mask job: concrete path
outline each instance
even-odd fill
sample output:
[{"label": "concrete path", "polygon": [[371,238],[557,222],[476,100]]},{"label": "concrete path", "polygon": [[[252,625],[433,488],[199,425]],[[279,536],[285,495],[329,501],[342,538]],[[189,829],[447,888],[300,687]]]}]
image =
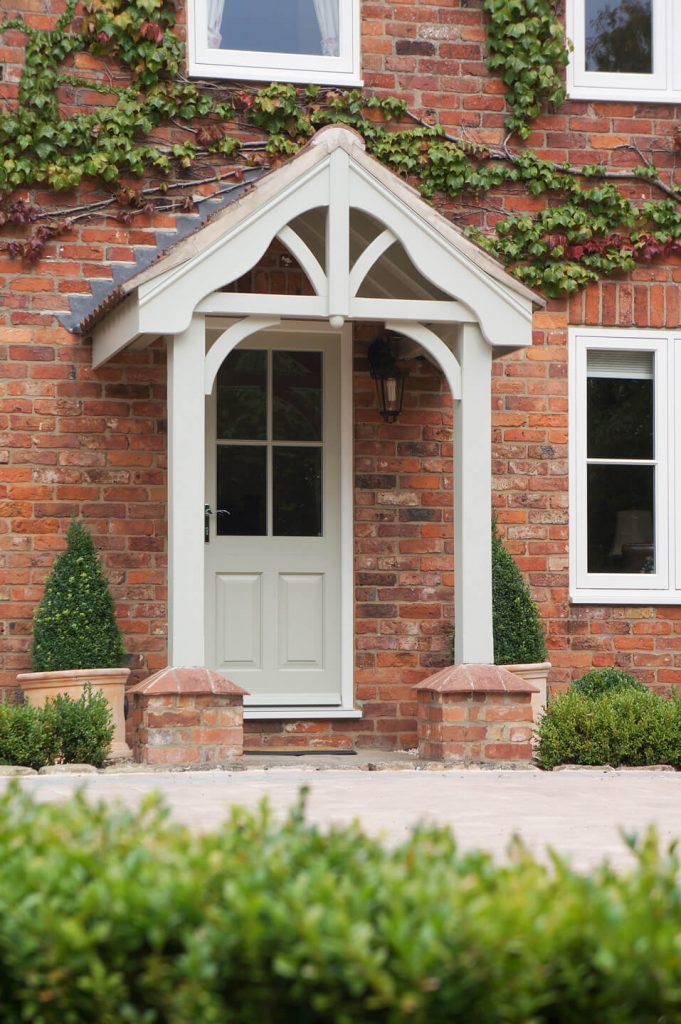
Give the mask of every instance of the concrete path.
[{"label": "concrete path", "polygon": [[[482,848],[503,860],[510,838],[517,833],[536,855],[543,856],[547,845],[568,856],[578,869],[587,869],[606,858],[620,868],[632,862],[620,836],[620,831],[641,832],[654,823],[664,844],[681,836],[681,773],[600,770],[547,773],[536,771],[446,771],[333,769],[320,771],[312,767],[271,767],[241,771],[128,773],[73,776],[34,776],[20,780],[24,789],[43,801],[62,801],[82,785],[91,800],[120,801],[132,807],[149,791],[160,790],[175,819],[197,830],[212,829],[222,821],[233,804],[254,808],[265,795],[281,816],[296,798],[301,785],[310,786],[309,818],[323,826],[342,825],[358,818],[367,832],[398,843],[419,820],[451,825],[463,848]],[[0,778],[0,788],[9,781]]]}]

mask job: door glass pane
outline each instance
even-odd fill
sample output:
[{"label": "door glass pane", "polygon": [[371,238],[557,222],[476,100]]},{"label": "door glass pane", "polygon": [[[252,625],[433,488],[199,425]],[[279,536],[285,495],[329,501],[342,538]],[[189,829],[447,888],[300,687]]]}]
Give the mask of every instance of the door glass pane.
[{"label": "door glass pane", "polygon": [[222,439],[259,440],[266,438],[267,420],[267,352],[258,350],[240,350],[236,349],[224,360],[217,374],[217,438]]},{"label": "door glass pane", "polygon": [[266,534],[266,502],[267,450],[265,446],[220,445],[217,449],[217,535],[252,535],[262,536]]},{"label": "door glass pane", "polygon": [[273,452],[273,533],[279,536],[322,536],[322,449],[318,447],[274,447]]},{"label": "door glass pane", "polygon": [[588,521],[588,571],[598,573],[655,573],[654,514],[654,466],[639,466],[589,465],[587,469]]},{"label": "door glass pane", "polygon": [[652,0],[585,0],[586,70],[591,72],[649,74],[653,73],[652,32]]},{"label": "door glass pane", "polygon": [[209,2],[208,45],[225,49],[262,52],[338,56],[338,44],[339,0],[235,0],[226,0],[222,9],[222,17],[216,19]]},{"label": "door glass pane", "polygon": [[652,379],[616,379],[601,377],[587,377],[587,457],[593,458],[654,459],[654,404]]},{"label": "door glass pane", "polygon": [[322,441],[322,352],[295,352],[273,351],[273,440],[278,441]]}]

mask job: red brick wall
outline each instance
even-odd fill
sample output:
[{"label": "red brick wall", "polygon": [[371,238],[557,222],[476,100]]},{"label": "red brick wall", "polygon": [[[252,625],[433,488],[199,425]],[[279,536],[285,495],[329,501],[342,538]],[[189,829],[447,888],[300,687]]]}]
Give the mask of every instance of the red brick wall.
[{"label": "red brick wall", "polygon": [[[111,263],[130,261],[133,245],[151,241],[151,232],[174,225],[173,213],[136,216],[131,226],[114,221],[109,213],[80,220],[68,234],[50,243],[41,262],[32,266],[0,255],[0,505],[1,685],[12,684],[15,672],[27,667],[31,615],[47,571],[72,515],[83,515],[96,536],[138,676],[163,664],[165,648],[165,367],[161,348],[134,353],[93,373],[88,342],[75,339],[57,325],[54,313],[68,309],[68,296],[88,291],[87,277],[111,278]],[[370,332],[358,330],[356,420],[357,695],[366,712],[360,724],[248,725],[248,735],[286,736],[286,742],[415,745],[412,683],[446,662],[451,625],[450,416],[440,377],[426,364],[412,367],[404,416],[393,429],[378,420],[362,354]],[[568,312],[571,323],[678,327],[680,265],[658,263],[588,290],[568,303],[554,302],[538,317],[533,350],[496,363],[493,393],[495,506],[509,545],[527,575],[546,622],[556,686],[593,664],[619,664],[660,688],[681,680],[677,608],[570,607],[567,598],[567,372],[565,338]],[[505,137],[503,86],[484,66],[484,32],[480,0],[423,3],[362,0],[364,78],[368,87],[405,96],[413,109],[474,140],[498,143]],[[639,154],[625,147],[632,140],[664,170],[674,167],[677,106],[573,101],[538,119],[527,143],[548,158],[630,169],[641,162]],[[539,209],[543,202],[510,188],[504,193],[442,205],[457,223],[491,223],[508,211]],[[24,39],[14,31],[0,38],[0,99],[13,101]],[[23,11],[31,24],[46,28],[64,8],[63,0],[14,0],[5,15]],[[65,89],[60,94],[63,112],[105,102],[101,94]],[[70,195],[37,194],[29,198],[46,208],[67,208],[82,201],[86,190]],[[280,262],[266,271],[284,274],[276,290],[303,288]],[[90,56],[75,56],[79,69],[98,68]],[[646,189],[638,184],[630,191],[640,197]]]},{"label": "red brick wall", "polygon": [[543,617],[552,665],[550,684],[554,691],[592,667],[616,666],[632,672],[659,692],[669,693],[672,684],[681,683],[681,608],[667,606],[571,605],[568,599],[567,328],[569,324],[674,328],[679,326],[679,281],[681,266],[677,264],[640,268],[625,279],[594,285],[567,303],[552,302],[547,312],[536,314],[532,350],[496,361],[493,385],[493,438],[494,506],[508,545],[528,580]]},{"label": "red brick wall", "polygon": [[90,346],[60,328],[0,326],[0,580],[1,608],[0,687],[14,686],[16,672],[30,670],[31,619],[56,552],[63,549],[68,522],[81,515],[94,537],[115,597],[117,614],[132,660],[133,676],[138,679],[165,664],[166,608],[165,500],[166,496],[165,352],[158,348],[132,354],[95,372],[90,369]]}]

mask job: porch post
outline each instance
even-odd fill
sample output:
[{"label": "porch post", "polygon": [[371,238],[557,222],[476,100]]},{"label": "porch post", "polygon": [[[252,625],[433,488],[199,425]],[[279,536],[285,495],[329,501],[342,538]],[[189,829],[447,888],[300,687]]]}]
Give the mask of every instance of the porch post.
[{"label": "porch post", "polygon": [[169,634],[168,662],[172,666],[204,666],[204,555],[203,522],[205,495],[205,405],[204,382],[205,342],[204,316],[194,315],[187,330],[169,339],[167,359],[168,387],[168,468]]},{"label": "porch post", "polygon": [[491,536],[491,372],[492,350],[483,337],[477,325],[468,324],[460,326],[454,348],[462,370],[461,401],[454,402],[454,507],[455,539],[455,663],[493,664]]}]

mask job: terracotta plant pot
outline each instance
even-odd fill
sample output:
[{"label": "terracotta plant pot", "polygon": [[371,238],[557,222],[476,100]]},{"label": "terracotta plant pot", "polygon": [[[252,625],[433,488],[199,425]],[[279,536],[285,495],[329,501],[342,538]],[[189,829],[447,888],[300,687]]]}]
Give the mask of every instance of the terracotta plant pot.
[{"label": "terracotta plant pot", "polygon": [[551,666],[551,662],[542,662],[538,663],[512,664],[502,666],[507,670],[533,684],[539,688],[539,692],[532,694],[532,702],[533,719],[535,724],[545,709],[547,701],[547,679]]},{"label": "terracotta plant pot", "polygon": [[48,698],[52,698],[59,693],[65,693],[75,700],[80,697],[86,684],[90,683],[93,691],[102,690],[111,708],[114,727],[110,758],[128,758],[133,755],[125,740],[125,728],[124,705],[125,684],[131,670],[125,668],[115,668],[29,673],[24,673],[17,676],[17,680],[30,704],[41,708]]}]

